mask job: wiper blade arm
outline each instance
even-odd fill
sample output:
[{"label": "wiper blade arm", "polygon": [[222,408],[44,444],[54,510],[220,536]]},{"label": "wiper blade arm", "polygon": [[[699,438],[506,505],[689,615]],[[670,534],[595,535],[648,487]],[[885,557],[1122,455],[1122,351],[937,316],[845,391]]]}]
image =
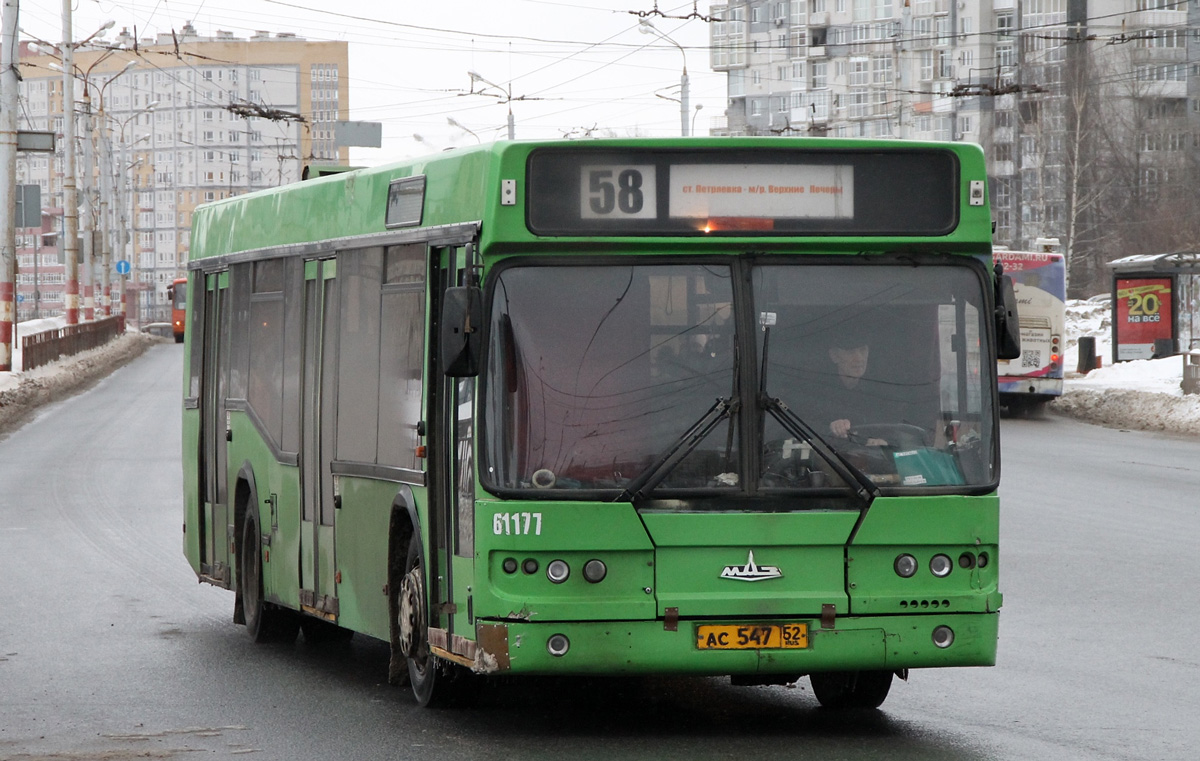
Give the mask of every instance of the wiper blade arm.
[{"label": "wiper blade arm", "polygon": [[760,403],[784,428],[792,436],[807,441],[849,485],[856,486],[855,493],[863,503],[865,507],[869,507],[874,498],[880,496],[881,492],[877,485],[862,471],[826,442],[812,427],[796,414],[781,400],[763,393],[760,398]]},{"label": "wiper blade arm", "polygon": [[705,414],[686,431],[649,466],[628,483],[623,491],[614,501],[626,501],[635,502],[646,498],[667,476],[674,468],[696,448],[703,439],[723,421],[731,417],[736,410],[738,402],[731,398],[718,398]]}]

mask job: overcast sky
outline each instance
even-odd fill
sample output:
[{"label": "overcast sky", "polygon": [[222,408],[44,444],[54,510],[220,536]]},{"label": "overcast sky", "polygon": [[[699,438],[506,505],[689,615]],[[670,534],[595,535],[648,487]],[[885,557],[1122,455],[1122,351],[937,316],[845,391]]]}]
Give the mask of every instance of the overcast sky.
[{"label": "overcast sky", "polygon": [[[508,109],[501,98],[471,94],[470,70],[511,92],[517,138],[553,138],[594,129],[613,135],[676,136],[680,130],[680,105],[655,94],[678,99],[681,72],[686,54],[696,132],[707,133],[709,117],[723,115],[726,78],[710,71],[707,46],[710,25],[703,20],[654,16],[655,0],[593,0],[582,2],[539,0],[336,0],[74,0],[74,39],[84,39],[110,18],[116,22],[108,37],[127,27],[141,38],[178,29],[191,20],[200,35],[209,36],[222,29],[243,38],[257,31],[292,32],[311,40],[343,40],[349,43],[351,119],[383,122],[383,148],[353,150],[353,163],[375,164],[446,147],[474,143],[476,138],[447,122],[450,117],[486,141],[504,137]],[[26,35],[56,42],[63,38],[60,0],[20,0],[20,24]],[[710,0],[659,0],[658,11],[668,16],[708,15]],[[687,51],[638,29],[639,11]],[[502,88],[485,88],[488,93],[503,95]]]}]

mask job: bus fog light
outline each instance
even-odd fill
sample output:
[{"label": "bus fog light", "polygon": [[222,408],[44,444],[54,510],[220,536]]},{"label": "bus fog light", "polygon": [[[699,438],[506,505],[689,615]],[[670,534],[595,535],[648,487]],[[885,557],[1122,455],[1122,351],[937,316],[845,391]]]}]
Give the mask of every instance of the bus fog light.
[{"label": "bus fog light", "polygon": [[916,573],[918,566],[917,560],[911,554],[901,554],[896,559],[894,563],[895,572],[902,578],[910,578]]},{"label": "bus fog light", "polygon": [[548,565],[546,569],[547,576],[552,583],[559,584],[567,580],[570,574],[570,569],[567,563],[561,560],[553,560]]},{"label": "bus fog light", "polygon": [[583,575],[588,582],[597,583],[601,581],[606,577],[607,571],[605,563],[598,559],[592,559],[585,564],[583,571]]},{"label": "bus fog light", "polygon": [[537,560],[532,558],[528,558],[522,563],[522,568],[525,573],[531,575],[537,572],[539,566]]},{"label": "bus fog light", "polygon": [[932,633],[932,640],[934,645],[939,648],[944,649],[950,647],[953,643],[955,636],[953,631],[950,627],[942,625],[935,628]]},{"label": "bus fog light", "polygon": [[949,575],[953,567],[953,563],[949,557],[943,554],[939,554],[930,559],[930,571],[936,577],[943,578]]},{"label": "bus fog light", "polygon": [[564,634],[554,634],[548,640],[547,645],[547,649],[550,655],[557,657],[561,657],[567,653],[570,647],[569,639]]},{"label": "bus fog light", "polygon": [[518,569],[518,564],[516,558],[505,558],[502,564],[503,571],[508,574],[514,574]]}]

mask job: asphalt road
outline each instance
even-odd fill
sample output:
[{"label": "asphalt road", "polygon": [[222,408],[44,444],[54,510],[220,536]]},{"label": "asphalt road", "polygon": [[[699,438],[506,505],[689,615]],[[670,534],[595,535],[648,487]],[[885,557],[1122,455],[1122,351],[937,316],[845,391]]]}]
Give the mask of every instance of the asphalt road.
[{"label": "asphalt road", "polygon": [[81,396],[54,404],[0,444],[0,759],[94,759],[252,757],[266,759],[702,759],[745,758],[978,760],[997,759],[1192,759],[1200,745],[1196,591],[1200,586],[1195,541],[1200,535],[1200,440],[1098,428],[1055,417],[1004,421],[1001,644],[997,668],[915,672],[908,683],[896,683],[882,711],[839,715],[818,708],[805,680],[790,688],[734,688],[721,679],[537,680],[491,684],[473,710],[419,710],[406,691],[386,685],[386,645],[361,638],[342,646],[254,646],[231,620],[233,594],[197,584],[182,555],[179,443],[180,347],[161,344]]}]

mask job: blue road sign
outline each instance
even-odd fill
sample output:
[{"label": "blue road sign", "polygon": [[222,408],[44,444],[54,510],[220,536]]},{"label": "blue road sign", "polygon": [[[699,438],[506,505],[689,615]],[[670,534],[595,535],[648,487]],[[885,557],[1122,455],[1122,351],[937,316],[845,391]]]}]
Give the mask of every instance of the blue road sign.
[{"label": "blue road sign", "polygon": [[131,266],[129,260],[118,260],[115,265],[116,272],[120,275],[128,275],[131,271]]}]

